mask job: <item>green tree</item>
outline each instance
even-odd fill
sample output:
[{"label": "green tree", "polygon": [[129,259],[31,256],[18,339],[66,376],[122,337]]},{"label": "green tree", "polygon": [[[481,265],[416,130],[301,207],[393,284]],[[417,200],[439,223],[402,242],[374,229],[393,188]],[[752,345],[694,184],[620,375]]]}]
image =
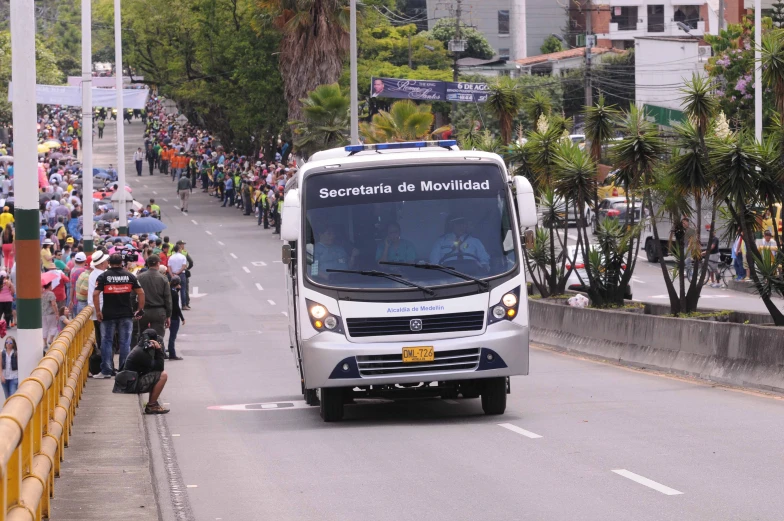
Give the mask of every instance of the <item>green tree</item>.
[{"label": "green tree", "polygon": [[337,84],[321,85],[307,95],[309,96],[302,100],[303,120],[291,122],[296,138],[294,142],[296,148],[307,157],[318,151],[340,146],[347,144],[350,125],[350,117],[349,112],[350,100],[348,96],[343,93]]},{"label": "green tree", "polygon": [[775,104],[779,117],[779,121],[784,121],[784,30],[776,30],[763,35],[761,47],[761,54],[760,63],[762,70],[762,80],[766,88],[770,89],[774,93]]},{"label": "green tree", "polygon": [[256,0],[258,6],[266,16],[255,18],[263,23],[255,24],[260,36],[273,27],[281,33],[279,68],[284,82],[284,89],[290,119],[299,119],[301,114],[300,100],[310,91],[320,85],[333,83],[338,80],[343,69],[343,59],[349,47],[349,8],[346,0]]},{"label": "green tree", "polygon": [[[467,57],[483,59],[489,59],[493,57],[495,53],[492,47],[482,33],[475,29],[461,22],[461,39],[465,39],[467,43],[465,52],[461,53],[461,57]],[[441,18],[435,23],[433,27],[428,33],[428,37],[442,42],[445,49],[448,48],[448,42],[455,38],[457,25],[455,18]]]},{"label": "green tree", "polygon": [[523,108],[530,121],[538,121],[542,115],[549,117],[552,111],[552,101],[547,92],[540,90],[535,90],[528,96],[523,99]]},{"label": "green tree", "polygon": [[[590,152],[590,156],[597,168],[597,179],[598,177],[598,166],[602,157],[602,151],[607,142],[615,136],[616,126],[619,114],[614,105],[608,105],[605,100],[604,96],[600,95],[597,103],[593,106],[585,107],[584,131]],[[598,185],[593,197],[593,201],[594,209],[598,208]]]},{"label": "green tree", "polygon": [[402,100],[393,103],[389,112],[383,110],[374,115],[371,123],[360,123],[360,133],[367,143],[401,142],[428,139],[433,135],[446,131],[449,127],[442,127],[431,132],[434,117],[429,104],[417,104],[410,100]]},{"label": "green tree", "polygon": [[548,54],[558,52],[564,50],[562,42],[554,35],[550,35],[544,40],[543,44],[540,49],[541,54]]},{"label": "green tree", "polygon": [[510,77],[500,77],[489,85],[489,95],[486,104],[487,109],[497,117],[500,125],[500,132],[501,140],[505,146],[511,142],[512,127],[514,119],[521,110],[523,102],[523,97],[517,83]]}]

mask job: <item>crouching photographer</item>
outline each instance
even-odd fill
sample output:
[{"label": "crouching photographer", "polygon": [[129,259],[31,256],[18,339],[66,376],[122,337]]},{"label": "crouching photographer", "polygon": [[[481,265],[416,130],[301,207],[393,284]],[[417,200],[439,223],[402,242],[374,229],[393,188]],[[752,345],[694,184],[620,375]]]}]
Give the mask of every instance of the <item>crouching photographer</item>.
[{"label": "crouching photographer", "polygon": [[161,393],[167,381],[167,374],[164,370],[164,354],[160,344],[161,339],[153,329],[146,329],[142,334],[138,343],[130,352],[125,362],[124,368],[115,376],[114,393],[137,394],[149,393],[149,399],[145,409],[145,414],[165,414],[170,411],[157,403]]}]

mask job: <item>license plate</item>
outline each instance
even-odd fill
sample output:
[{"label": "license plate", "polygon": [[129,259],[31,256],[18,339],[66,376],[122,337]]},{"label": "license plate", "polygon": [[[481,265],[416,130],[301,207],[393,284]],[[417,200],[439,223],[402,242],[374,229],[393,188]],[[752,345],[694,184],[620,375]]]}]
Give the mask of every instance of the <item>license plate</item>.
[{"label": "license plate", "polygon": [[406,347],[402,349],[402,359],[404,363],[415,362],[427,362],[434,361],[434,348],[431,346],[420,346],[416,347]]}]

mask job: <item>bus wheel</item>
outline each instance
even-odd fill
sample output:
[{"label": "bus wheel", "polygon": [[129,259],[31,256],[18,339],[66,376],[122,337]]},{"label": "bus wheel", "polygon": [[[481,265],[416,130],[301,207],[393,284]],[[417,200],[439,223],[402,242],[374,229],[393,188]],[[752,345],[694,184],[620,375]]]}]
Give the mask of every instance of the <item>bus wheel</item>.
[{"label": "bus wheel", "polygon": [[320,388],[320,415],[325,422],[336,422],[342,420],[344,411],[344,390],[341,388]]},{"label": "bus wheel", "polygon": [[499,377],[485,380],[481,396],[482,407],[485,414],[490,415],[499,415],[505,412],[507,397],[507,386],[505,377]]},{"label": "bus wheel", "polygon": [[315,406],[319,405],[318,393],[316,389],[305,389],[304,395],[306,404],[311,406]]}]

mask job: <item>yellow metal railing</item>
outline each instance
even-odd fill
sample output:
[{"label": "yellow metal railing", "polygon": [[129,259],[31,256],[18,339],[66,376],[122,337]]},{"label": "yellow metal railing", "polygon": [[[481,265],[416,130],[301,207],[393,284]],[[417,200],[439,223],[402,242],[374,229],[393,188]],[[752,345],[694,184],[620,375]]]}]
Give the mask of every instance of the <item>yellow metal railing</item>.
[{"label": "yellow metal railing", "polygon": [[61,332],[46,355],[28,377],[21,382],[16,393],[6,401],[0,413],[0,512],[0,521],[40,520],[49,517],[50,502],[54,489],[54,477],[59,475],[63,449],[67,445],[74,414],[88,375],[88,362],[94,339],[94,327],[91,319],[92,307],[87,307]]}]

